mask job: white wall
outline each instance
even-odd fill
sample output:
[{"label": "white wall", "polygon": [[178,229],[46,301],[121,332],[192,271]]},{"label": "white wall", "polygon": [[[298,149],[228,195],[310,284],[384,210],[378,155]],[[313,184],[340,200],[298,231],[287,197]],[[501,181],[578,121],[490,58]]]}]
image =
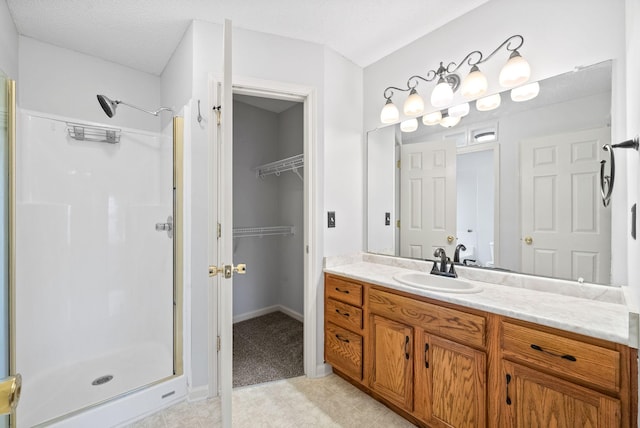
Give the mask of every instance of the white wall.
[{"label": "white wall", "polygon": [[[371,216],[367,220],[367,251],[384,254],[395,255],[396,251],[395,240],[396,223],[397,219],[395,205],[396,169],[395,154],[396,150],[395,137],[395,129],[392,125],[367,134],[368,142],[366,151],[367,155],[367,213]],[[385,216],[387,212],[391,214],[390,225],[385,225]]]},{"label": "white wall", "polygon": [[113,99],[119,99],[149,110],[156,110],[160,105],[160,77],[142,72],[114,63],[42,42],[28,37],[19,36],[19,80],[18,103],[21,108],[54,114],[72,118],[82,121],[100,122],[112,126],[126,127],[157,132],[161,131],[159,118],[124,106],[119,107],[115,116],[110,119],[105,115],[96,98],[96,94],[103,94]]},{"label": "white wall", "polygon": [[18,34],[14,23],[9,11],[6,0],[0,0],[0,68],[10,79],[17,79],[18,75]]},{"label": "white wall", "polygon": [[[278,114],[240,102],[234,102],[233,157],[233,219],[234,227],[255,227],[280,225],[280,211],[278,201],[280,179],[285,177],[268,176],[263,179],[256,177],[253,167],[276,160],[278,140]],[[281,242],[287,237],[279,236],[259,238],[255,237],[233,238],[233,254],[234,262],[247,263],[247,274],[234,276],[233,317],[237,318],[279,303],[280,271],[280,254]]]},{"label": "white wall", "polygon": [[[295,227],[296,235],[281,238],[280,245],[280,273],[279,304],[299,314],[304,315],[304,183],[295,173],[289,172],[278,177],[278,196],[279,218],[283,225],[291,225]],[[303,153],[303,104],[297,104],[278,115],[278,159],[286,158]],[[303,171],[299,170],[299,174],[303,175]]]}]

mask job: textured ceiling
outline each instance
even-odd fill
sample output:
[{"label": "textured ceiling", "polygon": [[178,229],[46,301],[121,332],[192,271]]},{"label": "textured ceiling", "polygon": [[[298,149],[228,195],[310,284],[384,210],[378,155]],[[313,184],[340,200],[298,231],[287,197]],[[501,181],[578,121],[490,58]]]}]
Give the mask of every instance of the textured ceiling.
[{"label": "textured ceiling", "polygon": [[221,24],[225,18],[231,19],[236,27],[299,39],[326,45],[362,67],[366,66],[482,4],[488,0],[353,0],[6,0],[20,34],[59,46],[95,56],[153,74],[160,75],[191,21],[197,19]]}]

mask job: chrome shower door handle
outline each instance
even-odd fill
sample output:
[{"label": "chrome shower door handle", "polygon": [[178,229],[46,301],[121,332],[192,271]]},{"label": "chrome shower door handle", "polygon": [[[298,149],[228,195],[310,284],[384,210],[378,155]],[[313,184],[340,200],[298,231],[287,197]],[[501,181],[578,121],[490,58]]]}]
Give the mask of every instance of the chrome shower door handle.
[{"label": "chrome shower door handle", "polygon": [[168,216],[167,221],[166,223],[156,223],[155,226],[155,230],[159,232],[164,231],[166,231],[169,238],[173,238],[173,220],[172,216]]}]

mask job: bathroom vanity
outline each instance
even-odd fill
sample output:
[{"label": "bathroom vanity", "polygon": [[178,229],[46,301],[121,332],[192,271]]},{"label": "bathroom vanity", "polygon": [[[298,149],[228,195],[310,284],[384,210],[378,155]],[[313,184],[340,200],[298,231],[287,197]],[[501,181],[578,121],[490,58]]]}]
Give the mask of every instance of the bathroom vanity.
[{"label": "bathroom vanity", "polygon": [[471,292],[444,292],[396,281],[400,275],[418,271],[428,276],[432,263],[365,254],[347,258],[334,258],[325,260],[325,359],[339,375],[418,425],[432,427],[489,427],[554,426],[637,427],[637,315],[625,305],[621,288],[583,284],[567,287],[567,282],[515,275],[460,269],[460,279],[472,285]]}]

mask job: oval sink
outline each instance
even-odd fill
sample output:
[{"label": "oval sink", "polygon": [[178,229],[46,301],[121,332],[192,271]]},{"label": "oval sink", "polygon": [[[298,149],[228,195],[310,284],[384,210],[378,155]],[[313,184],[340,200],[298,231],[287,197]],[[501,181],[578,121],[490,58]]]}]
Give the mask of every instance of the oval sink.
[{"label": "oval sink", "polygon": [[423,272],[407,272],[393,276],[394,279],[399,282],[413,287],[426,289],[435,291],[453,293],[474,293],[482,291],[481,287],[460,279],[439,276]]}]

